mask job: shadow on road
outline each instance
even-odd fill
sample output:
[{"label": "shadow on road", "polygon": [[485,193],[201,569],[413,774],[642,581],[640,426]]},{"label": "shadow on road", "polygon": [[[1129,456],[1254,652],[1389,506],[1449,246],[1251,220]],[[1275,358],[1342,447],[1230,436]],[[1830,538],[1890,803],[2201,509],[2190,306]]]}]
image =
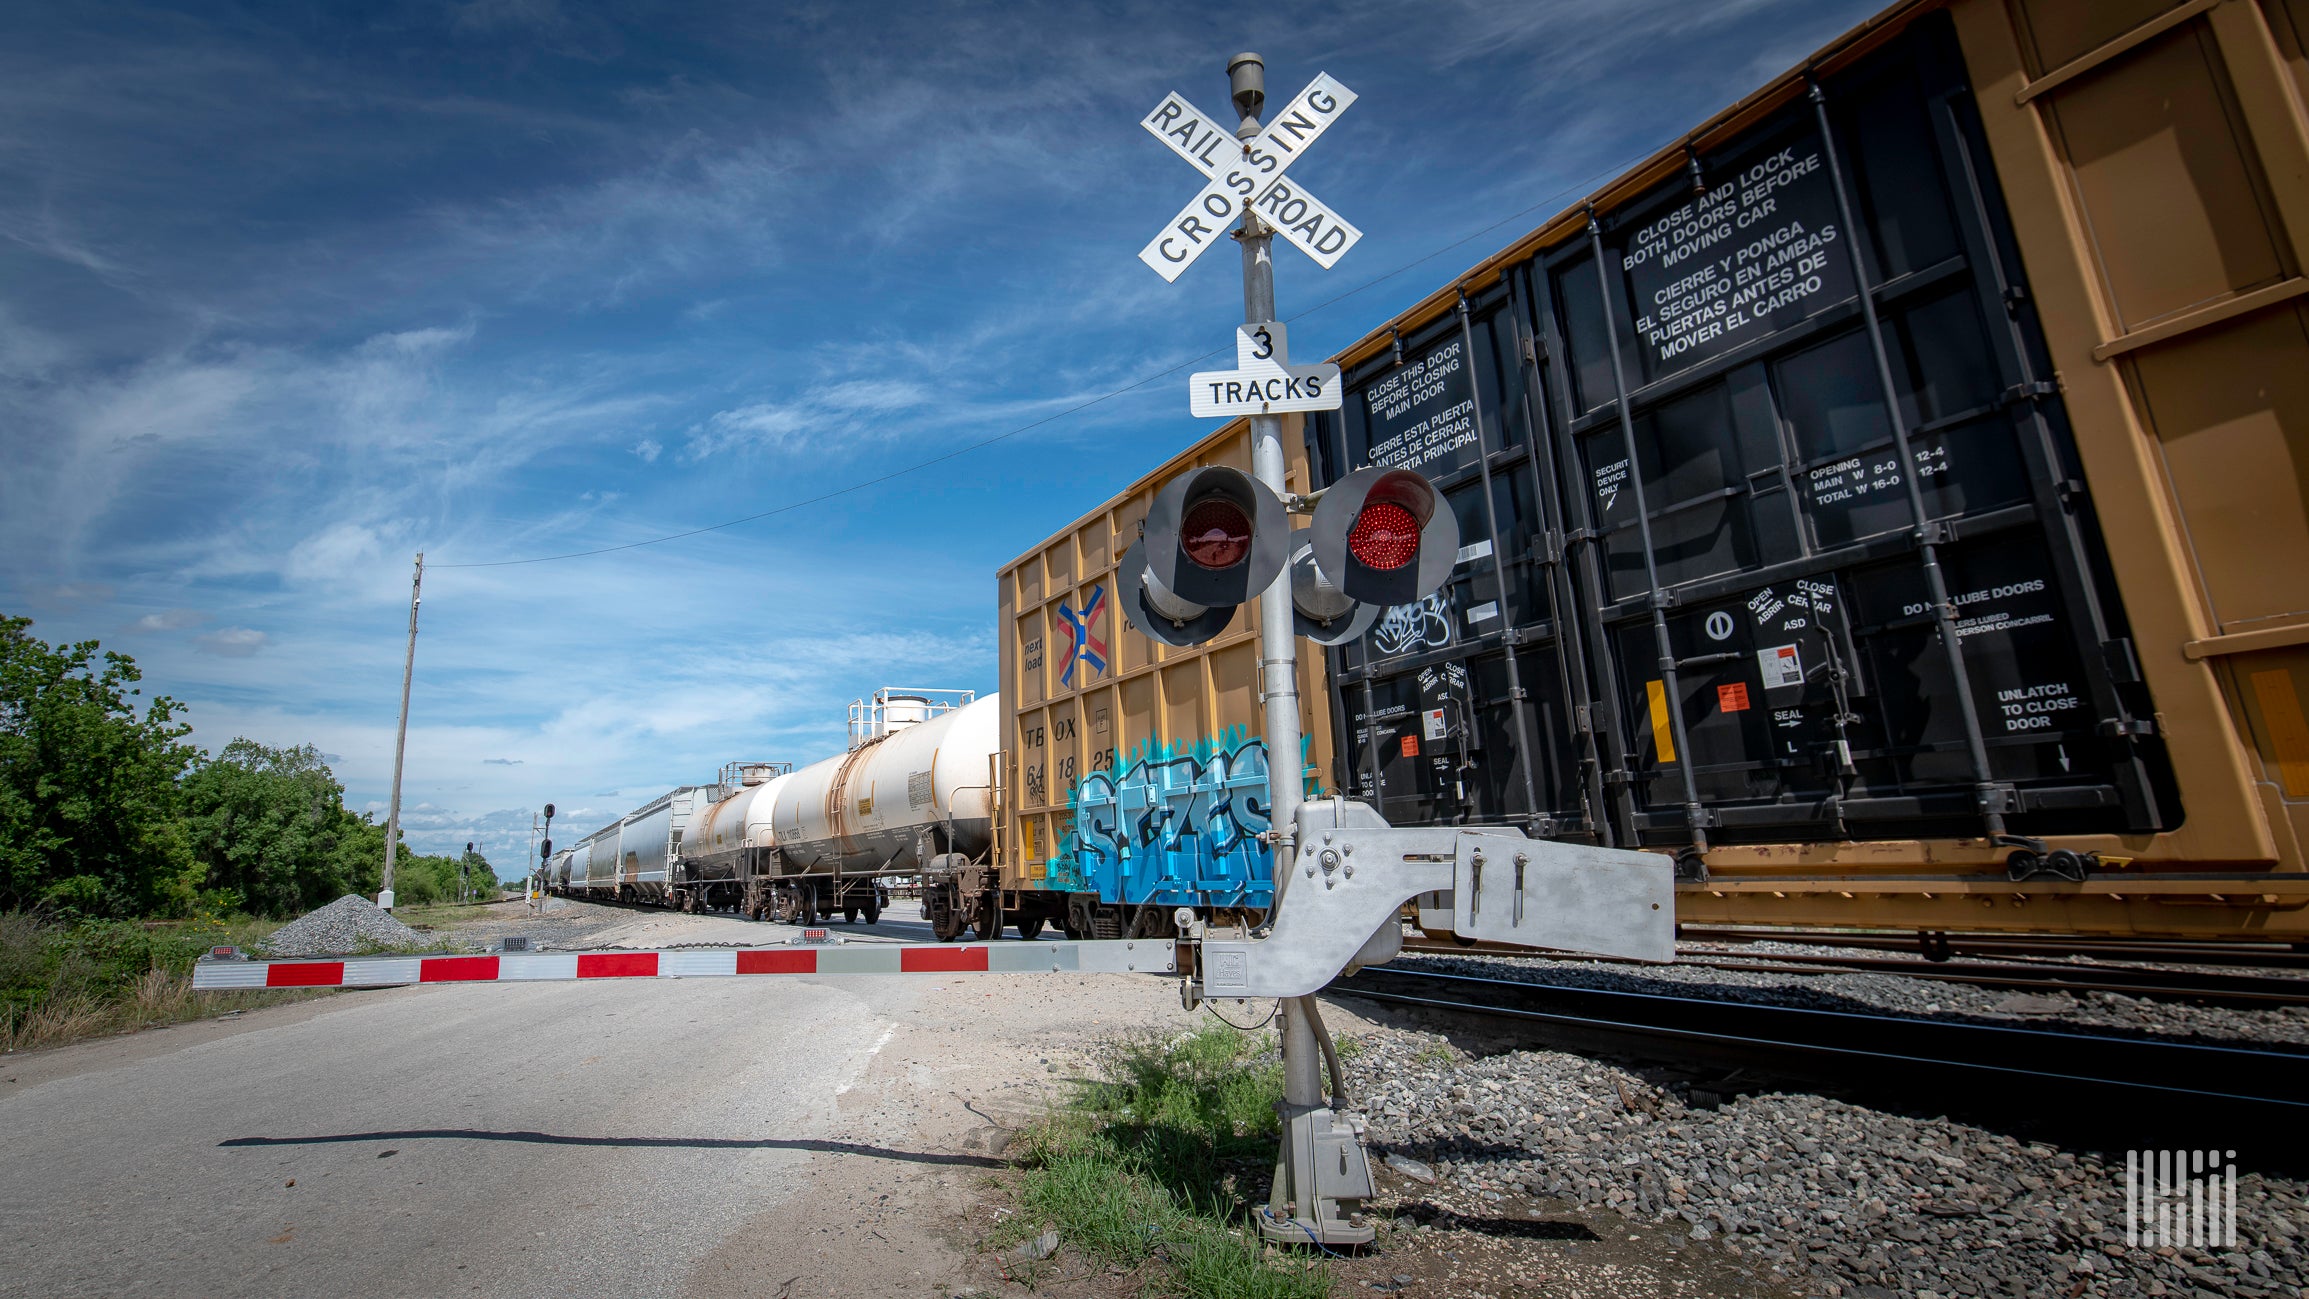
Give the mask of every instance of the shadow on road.
[{"label": "shadow on road", "polygon": [[430,1140],[458,1140],[603,1147],[755,1150],[760,1149],[802,1150],[819,1153],[846,1154],[908,1162],[990,1168],[1005,1167],[1003,1161],[988,1156],[895,1150],[857,1143],[816,1139],[744,1139],[736,1138],[566,1135],[533,1131],[493,1131],[474,1129],[416,1129],[285,1137],[240,1137],[219,1142],[220,1148],[235,1148]]}]

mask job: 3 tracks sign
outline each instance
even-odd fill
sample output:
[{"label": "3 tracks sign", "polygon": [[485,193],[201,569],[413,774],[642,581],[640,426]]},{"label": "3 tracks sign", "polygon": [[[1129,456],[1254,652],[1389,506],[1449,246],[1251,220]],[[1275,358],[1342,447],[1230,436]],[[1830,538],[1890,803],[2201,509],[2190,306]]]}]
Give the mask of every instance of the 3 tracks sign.
[{"label": "3 tracks sign", "polygon": [[1231,371],[1197,372],[1190,377],[1190,406],[1193,416],[1212,418],[1340,409],[1340,370],[1336,364],[1289,365],[1285,326],[1276,322],[1240,325],[1237,332],[1238,368]]}]

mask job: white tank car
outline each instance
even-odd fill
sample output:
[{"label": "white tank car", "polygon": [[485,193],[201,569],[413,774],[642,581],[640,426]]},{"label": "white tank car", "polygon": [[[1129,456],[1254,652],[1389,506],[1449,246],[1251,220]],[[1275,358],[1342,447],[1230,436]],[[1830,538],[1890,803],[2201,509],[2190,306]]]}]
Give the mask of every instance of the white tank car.
[{"label": "white tank car", "polygon": [[991,845],[993,807],[990,785],[1002,718],[998,694],[931,716],[927,701],[886,692],[878,697],[865,734],[848,753],[808,766],[761,787],[747,815],[749,830],[760,807],[770,808],[771,834],[788,871],[912,873],[921,869],[930,854],[957,853],[977,858]]},{"label": "white tank car", "polygon": [[683,856],[718,858],[741,848],[768,849],[776,844],[772,810],[776,790],[795,777],[789,772],[741,789],[700,813],[684,843]]}]

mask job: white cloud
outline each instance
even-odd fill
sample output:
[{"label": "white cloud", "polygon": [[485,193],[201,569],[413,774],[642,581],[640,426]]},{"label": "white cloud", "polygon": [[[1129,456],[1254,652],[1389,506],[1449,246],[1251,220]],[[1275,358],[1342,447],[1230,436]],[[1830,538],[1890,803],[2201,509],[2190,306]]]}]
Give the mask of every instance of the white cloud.
[{"label": "white cloud", "polygon": [[655,439],[645,437],[632,447],[632,453],[647,463],[655,463],[663,451],[663,445]]},{"label": "white cloud", "polygon": [[204,652],[225,657],[243,658],[255,655],[269,643],[267,633],[243,627],[227,627],[195,638],[195,642]]},{"label": "white cloud", "polygon": [[199,610],[178,608],[145,615],[135,622],[132,629],[139,632],[155,632],[185,629],[197,625],[206,620],[207,615]]}]

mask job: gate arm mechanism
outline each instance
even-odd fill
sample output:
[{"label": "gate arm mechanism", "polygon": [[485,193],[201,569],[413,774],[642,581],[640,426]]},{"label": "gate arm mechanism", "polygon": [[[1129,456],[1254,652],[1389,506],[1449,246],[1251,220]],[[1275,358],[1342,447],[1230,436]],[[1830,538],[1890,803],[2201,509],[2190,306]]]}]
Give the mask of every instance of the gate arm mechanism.
[{"label": "gate arm mechanism", "polygon": [[1415,896],[1441,892],[1450,894],[1455,933],[1484,941],[1665,962],[1673,960],[1673,860],[1666,855],[1530,839],[1514,828],[1449,826],[1394,828],[1365,803],[1336,798],[1303,802],[1297,812],[1296,858],[1278,865],[1275,920],[1263,939],[1204,931],[1196,942],[1191,998],[1290,997],[1313,993],[1350,968],[1385,963],[1401,949],[1399,909]]}]

